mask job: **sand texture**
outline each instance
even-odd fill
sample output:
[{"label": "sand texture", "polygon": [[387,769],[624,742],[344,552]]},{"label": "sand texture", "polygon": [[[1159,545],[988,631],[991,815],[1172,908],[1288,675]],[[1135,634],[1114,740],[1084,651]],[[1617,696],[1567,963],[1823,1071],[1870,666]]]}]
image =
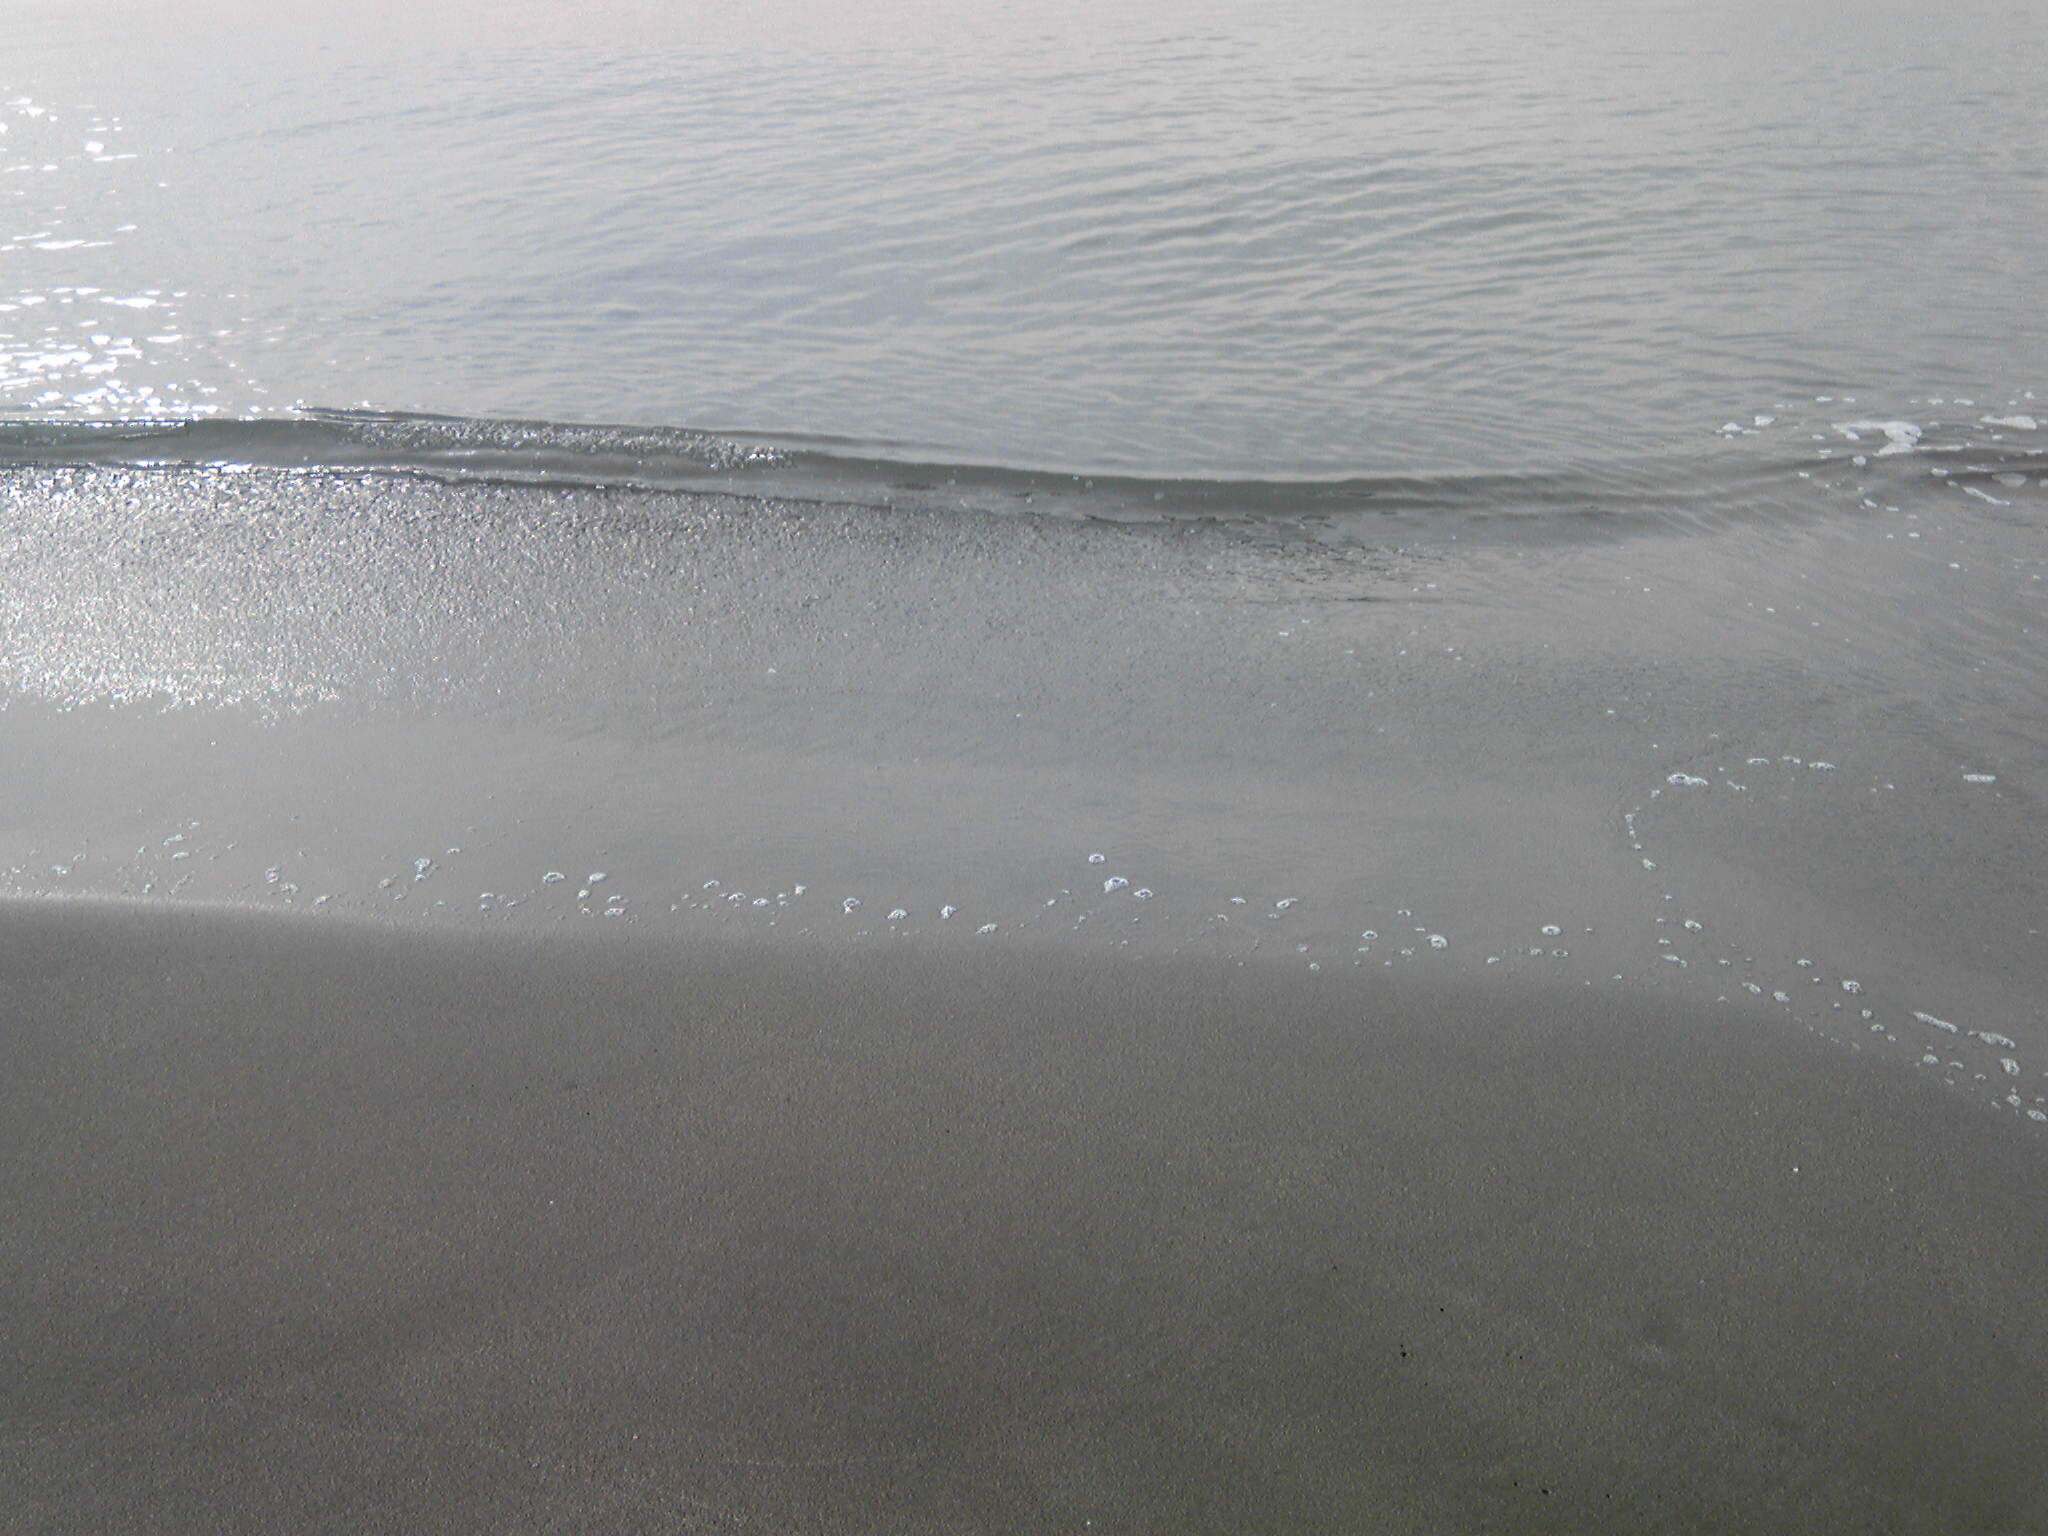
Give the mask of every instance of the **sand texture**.
[{"label": "sand texture", "polygon": [[0,1525],[11,1531],[2021,1531],[2048,1521],[2038,1462],[2048,1438],[2048,1248],[2038,1142],[2016,1121],[1904,1070],[1734,1010],[1536,982],[1385,978],[1368,992],[1262,962],[1098,956],[1026,944],[949,954],[915,944],[827,949],[462,935],[265,915],[52,901],[8,906],[0,932]]}]

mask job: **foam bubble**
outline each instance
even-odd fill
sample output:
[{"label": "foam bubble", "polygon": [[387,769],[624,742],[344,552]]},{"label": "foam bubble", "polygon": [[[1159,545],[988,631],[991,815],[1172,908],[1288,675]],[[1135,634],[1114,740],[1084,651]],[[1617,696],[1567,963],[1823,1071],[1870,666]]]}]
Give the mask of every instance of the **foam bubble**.
[{"label": "foam bubble", "polygon": [[1853,441],[1860,441],[1863,433],[1870,432],[1881,433],[1887,440],[1887,445],[1878,451],[1877,457],[1913,452],[1918,445],[1923,429],[1918,425],[1901,420],[1861,420],[1833,423],[1834,430]]}]

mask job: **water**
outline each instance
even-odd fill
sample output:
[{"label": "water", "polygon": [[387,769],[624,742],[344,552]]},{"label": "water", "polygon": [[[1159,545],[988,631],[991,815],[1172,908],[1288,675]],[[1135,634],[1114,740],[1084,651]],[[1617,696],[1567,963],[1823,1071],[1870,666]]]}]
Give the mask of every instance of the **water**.
[{"label": "water", "polygon": [[1969,1030],[1927,1070],[2036,1124],[2048,1113],[2041,635],[2048,624],[2048,263],[2048,13],[1980,0],[1940,19],[1886,0],[1833,8],[1654,4],[950,3],[258,9],[215,1],[169,15],[97,2],[14,15],[0,80],[0,767],[0,884],[22,894],[117,893],[497,922],[786,925],[821,942],[1062,942],[1227,953],[1357,977],[1401,965],[1691,990],[1914,1063],[1932,1016]]},{"label": "water", "polygon": [[25,419],[278,414],[300,405],[699,429],[860,458],[1188,481],[1581,475],[1610,490],[1683,478],[1702,435],[1780,400],[1852,394],[1866,415],[1921,396],[2004,396],[2038,383],[2048,323],[2038,299],[2048,114],[2038,89],[2048,27],[2038,6],[1977,0],[1941,23],[1889,0],[1833,8],[1469,0],[1426,7],[1280,2],[838,6],[787,0],[761,7],[436,5],[429,14],[211,4],[156,16],[119,5],[37,6],[12,19],[0,104],[0,410]]}]

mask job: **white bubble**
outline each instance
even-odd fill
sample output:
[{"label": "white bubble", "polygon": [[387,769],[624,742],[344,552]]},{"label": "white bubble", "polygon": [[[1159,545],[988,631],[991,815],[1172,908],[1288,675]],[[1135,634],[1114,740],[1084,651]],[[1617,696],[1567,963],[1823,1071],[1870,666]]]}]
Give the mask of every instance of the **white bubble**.
[{"label": "white bubble", "polygon": [[1667,784],[1679,787],[1708,787],[1709,783],[1707,779],[1682,772],[1674,772],[1667,776]]},{"label": "white bubble", "polygon": [[1110,893],[1126,888],[1129,883],[1126,878],[1119,876],[1111,876],[1103,882],[1103,892]]},{"label": "white bubble", "polygon": [[1098,851],[1087,855],[1087,862],[1091,864],[1101,864],[1106,862],[1106,856]]},{"label": "white bubble", "polygon": [[943,920],[948,920],[955,916],[958,910],[955,906],[949,905],[943,905],[940,910],[940,918]]},{"label": "white bubble", "polygon": [[603,871],[592,872],[586,877],[587,883],[593,886],[603,882],[608,878],[608,874]]},{"label": "white bubble", "polygon": [[1275,911],[1283,911],[1289,909],[1299,901],[1299,897],[1290,897],[1281,899],[1275,902]]},{"label": "white bubble", "polygon": [[1448,938],[1443,934],[1433,933],[1428,936],[1428,943],[1432,949],[1441,950],[1448,948]]},{"label": "white bubble", "polygon": [[1365,930],[1360,935],[1361,939],[1369,943],[1376,940],[1378,936],[1377,932],[1373,930]]},{"label": "white bubble", "polygon": [[544,883],[549,884],[563,883],[567,879],[564,873],[552,870],[545,873],[542,878]]},{"label": "white bubble", "polygon": [[1143,900],[1153,899],[1154,893],[1150,888],[1140,888],[1133,892],[1136,899]]},{"label": "white bubble", "polygon": [[1996,774],[1982,772],[1966,771],[1962,776],[1965,783],[1976,785],[1983,785],[1996,783]]},{"label": "white bubble", "polygon": [[1541,928],[1540,932],[1545,936],[1555,937],[1561,935],[1561,926],[1554,924],[1546,924]]},{"label": "white bubble", "polygon": [[1860,982],[1852,979],[1844,979],[1840,984],[1843,991],[1850,994],[1860,994],[1863,989]]},{"label": "white bubble", "polygon": [[2016,1059],[2009,1057],[2003,1057],[2000,1064],[2007,1075],[2016,1077],[2021,1075],[2021,1068],[2019,1063]]},{"label": "white bubble", "polygon": [[902,908],[896,908],[891,910],[888,916],[888,921],[894,922],[906,919],[908,915],[907,910]]},{"label": "white bubble", "polygon": [[856,910],[862,903],[858,897],[847,897],[841,903],[843,912],[849,914]]},{"label": "white bubble", "polygon": [[983,925],[976,930],[978,935],[987,935],[996,932],[998,925],[992,922]]}]

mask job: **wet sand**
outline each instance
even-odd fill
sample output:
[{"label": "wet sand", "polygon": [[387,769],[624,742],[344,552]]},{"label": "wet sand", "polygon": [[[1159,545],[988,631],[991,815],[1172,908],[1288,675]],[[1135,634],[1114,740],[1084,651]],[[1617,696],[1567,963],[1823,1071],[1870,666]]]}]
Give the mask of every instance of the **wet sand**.
[{"label": "wet sand", "polygon": [[1751,1011],[1562,978],[1308,974],[1257,958],[1104,954],[1027,940],[978,948],[902,939],[799,945],[712,934],[467,934],[278,914],[43,899],[0,909],[0,1525],[15,1532],[207,1531],[2022,1531],[2048,1524],[2048,1226],[2040,1139],[1981,1100]]}]

